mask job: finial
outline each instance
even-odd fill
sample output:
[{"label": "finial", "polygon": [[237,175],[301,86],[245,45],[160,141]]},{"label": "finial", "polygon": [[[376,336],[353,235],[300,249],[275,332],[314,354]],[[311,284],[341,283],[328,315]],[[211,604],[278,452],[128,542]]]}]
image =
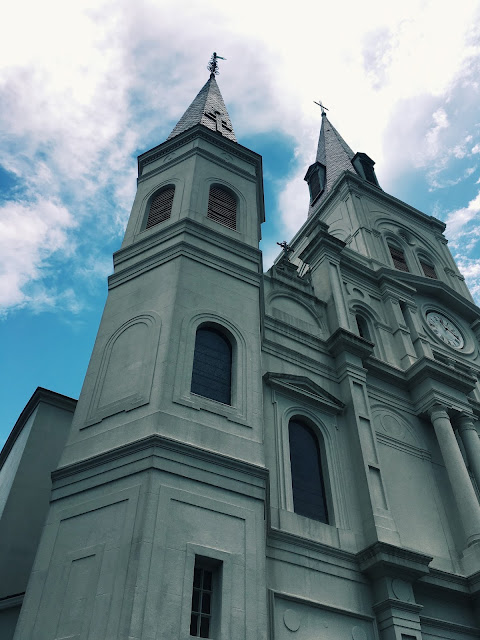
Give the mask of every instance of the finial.
[{"label": "finial", "polygon": [[326,111],[330,110],[324,106],[321,102],[322,101],[317,102],[315,101],[313,102],[319,106],[320,106],[321,110],[322,116],[326,115]]},{"label": "finial", "polygon": [[207,68],[210,72],[210,77],[211,79],[215,77],[219,72],[219,68],[217,60],[221,59],[222,60],[226,60],[224,57],[218,56],[216,52],[215,51],[212,55],[208,65]]}]

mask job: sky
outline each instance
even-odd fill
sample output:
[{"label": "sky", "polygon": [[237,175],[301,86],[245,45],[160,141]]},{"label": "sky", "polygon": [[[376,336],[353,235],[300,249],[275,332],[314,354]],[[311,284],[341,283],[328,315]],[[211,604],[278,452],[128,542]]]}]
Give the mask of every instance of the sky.
[{"label": "sky", "polygon": [[136,190],[136,156],[164,141],[208,77],[207,64],[213,51],[226,58],[217,79],[240,143],[263,155],[266,215],[261,246],[266,270],[279,252],[276,242],[290,239],[305,221],[308,208],[308,188],[302,177],[315,158],[321,115],[315,100],[327,105],[329,118],[353,150],[365,152],[374,159],[378,179],[383,190],[446,222],[450,248],[478,304],[480,292],[480,0],[463,0],[453,4],[436,0],[405,0],[396,3],[373,0],[313,3],[300,0],[280,5],[271,1],[167,0],[106,1],[18,0],[2,10],[0,38],[0,447],[37,385],[74,397],[79,396],[107,293],[106,277],[112,272],[112,253],[119,248]]}]

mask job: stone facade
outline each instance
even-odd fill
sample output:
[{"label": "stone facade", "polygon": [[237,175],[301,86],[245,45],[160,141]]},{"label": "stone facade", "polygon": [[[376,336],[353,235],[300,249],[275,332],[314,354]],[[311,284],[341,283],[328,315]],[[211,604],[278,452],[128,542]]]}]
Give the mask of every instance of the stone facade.
[{"label": "stone facade", "polygon": [[[261,157],[237,143],[214,78],[198,94],[207,105],[209,90],[215,91],[215,127],[189,121],[161,145],[140,156],[138,188],[122,247],[115,255],[107,303],[68,439],[54,474],[51,501],[14,639],[190,639],[194,569],[207,571],[213,581],[208,637],[220,639],[368,640],[470,639],[479,635],[480,539],[479,343],[480,315],[448,250],[442,223],[385,194],[372,177],[373,163],[364,153],[348,159],[354,169],[329,167],[329,154],[353,153],[324,116],[321,137],[328,152],[318,161],[326,172],[325,191],[311,203],[309,218],[270,270],[264,275],[258,246],[264,213]],[[221,403],[191,391],[192,370],[197,360],[196,333],[202,326],[221,333],[231,346],[231,402]],[[289,432],[291,422],[301,422],[315,439],[328,518],[318,519],[299,514]],[[229,193],[236,203],[236,229],[211,216],[211,186]],[[171,209],[161,222],[147,229],[148,210],[166,185],[175,187]]]}]

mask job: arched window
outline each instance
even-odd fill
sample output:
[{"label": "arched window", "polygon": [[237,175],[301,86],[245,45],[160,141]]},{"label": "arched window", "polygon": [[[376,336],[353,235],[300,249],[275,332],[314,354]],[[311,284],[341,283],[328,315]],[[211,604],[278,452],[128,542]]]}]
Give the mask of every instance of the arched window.
[{"label": "arched window", "polygon": [[230,341],[219,331],[210,327],[202,326],[197,329],[196,335],[191,387],[191,392],[227,405],[231,405],[232,354],[232,347]]},{"label": "arched window", "polygon": [[157,192],[152,198],[150,204],[148,216],[145,228],[146,230],[170,218],[171,214],[175,189],[174,185],[168,185]]},{"label": "arched window", "polygon": [[329,522],[328,515],[319,444],[318,439],[312,429],[304,423],[297,419],[292,419],[289,423],[289,435],[292,484],[294,511],[299,514],[325,523]]},{"label": "arched window", "polygon": [[409,269],[405,257],[403,250],[395,246],[388,244],[391,257],[393,261],[395,268],[402,271],[409,272]]},{"label": "arched window", "polygon": [[236,218],[237,202],[233,194],[223,188],[216,185],[212,185],[209,194],[207,217],[234,230],[236,229]]},{"label": "arched window", "polygon": [[434,266],[422,257],[419,258],[419,259],[421,267],[425,276],[429,278],[436,279],[438,279]]},{"label": "arched window", "polygon": [[371,334],[369,329],[368,322],[361,316],[357,314],[355,317],[357,325],[359,335],[363,338],[372,342]]}]

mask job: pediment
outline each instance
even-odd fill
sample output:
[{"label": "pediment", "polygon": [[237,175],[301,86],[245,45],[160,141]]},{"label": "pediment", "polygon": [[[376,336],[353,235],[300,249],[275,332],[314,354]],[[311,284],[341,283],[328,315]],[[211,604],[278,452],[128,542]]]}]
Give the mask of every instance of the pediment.
[{"label": "pediment", "polygon": [[418,293],[427,295],[444,304],[446,308],[452,308],[470,322],[470,323],[479,318],[479,309],[476,305],[454,290],[449,286],[440,280],[430,279],[410,273],[383,267],[377,273],[379,281],[386,277],[389,281],[393,277],[394,279],[410,286]]},{"label": "pediment", "polygon": [[341,413],[346,405],[343,402],[318,385],[306,376],[299,376],[288,374],[267,372],[263,377],[266,383],[270,386],[284,392],[321,405],[324,410],[336,414]]}]

